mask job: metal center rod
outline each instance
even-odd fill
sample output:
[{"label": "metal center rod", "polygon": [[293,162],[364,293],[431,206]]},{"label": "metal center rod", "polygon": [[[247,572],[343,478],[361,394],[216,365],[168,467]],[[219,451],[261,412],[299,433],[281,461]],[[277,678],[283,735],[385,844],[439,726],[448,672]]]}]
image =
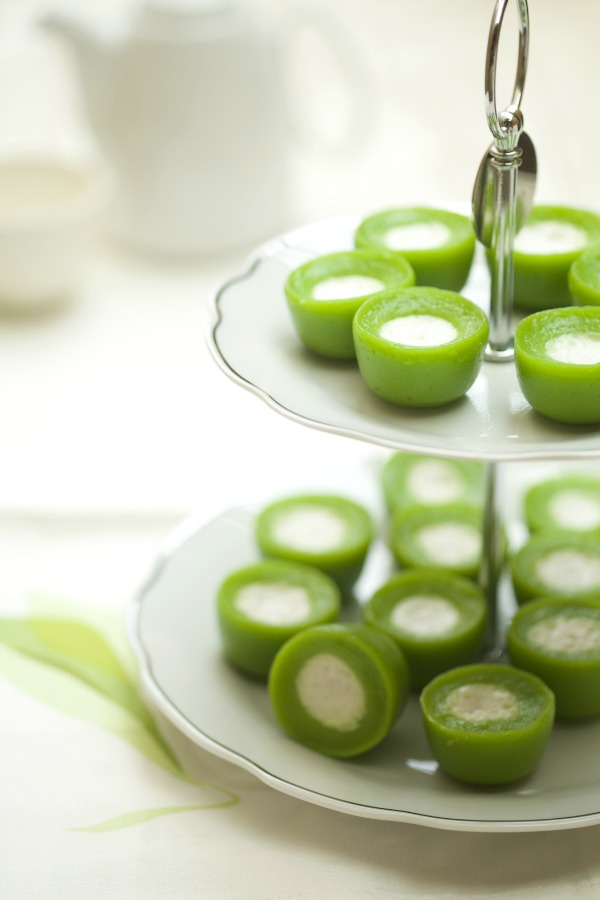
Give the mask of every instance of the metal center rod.
[{"label": "metal center rod", "polygon": [[482,560],[480,575],[480,582],[485,593],[488,605],[488,618],[485,645],[487,659],[498,659],[503,651],[499,622],[499,584],[503,558],[503,538],[502,519],[498,495],[498,463],[488,461],[485,465],[485,485]]},{"label": "metal center rod", "polygon": [[490,323],[489,346],[487,358],[491,360],[504,360],[512,355],[512,318],[514,287],[514,243],[517,230],[517,178],[522,154],[518,148],[506,151],[495,146],[490,149],[491,162],[494,178],[494,222],[492,235],[491,286],[489,319]]},{"label": "metal center rod", "polygon": [[518,145],[523,131],[523,117],[520,109],[526,75],[529,40],[529,16],[527,0],[517,0],[519,23],[519,45],[516,75],[512,98],[509,106],[499,113],[496,94],[496,77],[501,27],[509,0],[496,0],[488,41],[485,77],[485,105],[488,124],[495,141],[489,151],[489,168],[493,183],[493,225],[490,245],[491,255],[490,333],[486,357],[489,361],[505,361],[513,358],[512,339],[512,312],[514,288],[514,243],[517,230],[518,171],[521,164],[522,152]]}]

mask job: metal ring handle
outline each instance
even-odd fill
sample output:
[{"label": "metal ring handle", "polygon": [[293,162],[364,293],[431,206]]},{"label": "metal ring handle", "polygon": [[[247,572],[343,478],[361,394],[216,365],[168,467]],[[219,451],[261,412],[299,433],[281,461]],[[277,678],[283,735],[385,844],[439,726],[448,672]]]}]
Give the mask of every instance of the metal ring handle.
[{"label": "metal ring handle", "polygon": [[516,0],[519,14],[519,44],[517,70],[512,99],[510,104],[499,116],[496,101],[496,72],[501,28],[504,15],[509,0],[497,0],[495,7],[489,34],[486,62],[485,83],[485,106],[489,128],[499,147],[514,149],[518,143],[518,139],[523,127],[523,122],[520,110],[526,73],[529,42],[529,16],[527,0]]}]

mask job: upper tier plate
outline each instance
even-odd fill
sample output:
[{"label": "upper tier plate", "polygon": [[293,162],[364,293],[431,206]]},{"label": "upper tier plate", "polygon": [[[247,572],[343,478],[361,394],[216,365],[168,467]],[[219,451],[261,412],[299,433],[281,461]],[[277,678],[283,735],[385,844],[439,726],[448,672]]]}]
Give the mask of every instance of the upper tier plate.
[{"label": "upper tier plate", "polygon": [[[444,456],[495,461],[531,459],[570,459],[600,456],[600,433],[596,427],[562,425],[549,421],[532,410],[520,391],[513,363],[484,363],[478,378],[465,397],[446,406],[430,410],[413,410],[389,404],[372,393],[363,381],[355,363],[330,361],[312,354],[302,346],[296,334],[285,302],[284,285],[289,272],[315,255],[352,248],[357,218],[342,218],[312,224],[267,243],[253,255],[246,270],[224,284],[216,294],[209,343],[217,363],[235,381],[260,396],[277,411],[303,424],[393,448]],[[477,258],[463,294],[487,310],[489,302],[489,279],[484,260]]]}]

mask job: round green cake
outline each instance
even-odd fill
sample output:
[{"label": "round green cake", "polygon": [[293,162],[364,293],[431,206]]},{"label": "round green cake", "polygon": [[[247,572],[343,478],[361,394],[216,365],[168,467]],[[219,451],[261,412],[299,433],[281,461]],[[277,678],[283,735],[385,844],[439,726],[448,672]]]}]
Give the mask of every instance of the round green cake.
[{"label": "round green cake", "polygon": [[371,215],[361,223],[355,234],[356,247],[398,252],[408,260],[415,271],[417,284],[436,287],[452,291],[460,291],[466,282],[471,268],[475,249],[475,235],[469,217],[444,210],[425,207],[391,209]]},{"label": "round green cake", "polygon": [[536,676],[511,666],[478,664],[454,669],[435,678],[421,693],[421,706],[426,733],[433,755],[442,770],[452,777],[471,784],[490,785],[510,783],[531,773],[543,758],[554,722],[555,702],[551,690]]},{"label": "round green cake", "polygon": [[408,694],[408,669],[402,653],[391,638],[366,624],[316,626],[298,635],[285,644],[276,656],[269,677],[269,690],[273,711],[282,728],[295,740],[320,753],[341,758],[359,755],[379,744],[387,735],[405,705]]}]

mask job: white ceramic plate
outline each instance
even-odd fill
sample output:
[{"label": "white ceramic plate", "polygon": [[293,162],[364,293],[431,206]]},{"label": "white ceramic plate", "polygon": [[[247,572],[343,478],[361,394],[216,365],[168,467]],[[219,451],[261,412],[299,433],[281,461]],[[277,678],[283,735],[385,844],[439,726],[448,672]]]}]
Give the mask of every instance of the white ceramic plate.
[{"label": "white ceramic plate", "polygon": [[[130,621],[130,636],[140,663],[144,685],[152,701],[177,728],[199,746],[250,771],[268,785],[294,797],[341,812],[378,819],[419,824],[437,828],[468,831],[529,831],[573,828],[600,822],[600,722],[556,726],[542,763],[532,776],[513,785],[488,789],[465,786],[443,775],[429,753],[415,697],[383,744],[356,760],[342,761],[326,758],[292,741],[278,727],[272,715],[265,685],[247,680],[228,666],[222,655],[215,615],[215,594],[220,583],[232,570],[257,560],[253,534],[253,514],[237,508],[201,527],[194,521],[186,524],[176,535],[134,605]],[[369,578],[379,585],[387,578],[387,558],[378,547],[368,562]]]},{"label": "white ceramic plate", "polygon": [[[312,224],[268,243],[257,251],[246,270],[221,287],[214,300],[214,320],[208,341],[216,361],[230,377],[265,400],[279,412],[304,424],[394,448],[443,456],[488,460],[559,459],[600,456],[600,433],[596,427],[562,425],[549,421],[532,410],[521,393],[513,363],[485,363],[474,385],[463,399],[433,410],[410,410],[384,402],[366,387],[355,363],[324,360],[304,349],[296,336],[284,297],[284,283],[291,270],[318,254],[352,248],[357,219],[343,218]],[[484,261],[478,258],[463,294],[487,310],[489,301],[489,279]]]}]

